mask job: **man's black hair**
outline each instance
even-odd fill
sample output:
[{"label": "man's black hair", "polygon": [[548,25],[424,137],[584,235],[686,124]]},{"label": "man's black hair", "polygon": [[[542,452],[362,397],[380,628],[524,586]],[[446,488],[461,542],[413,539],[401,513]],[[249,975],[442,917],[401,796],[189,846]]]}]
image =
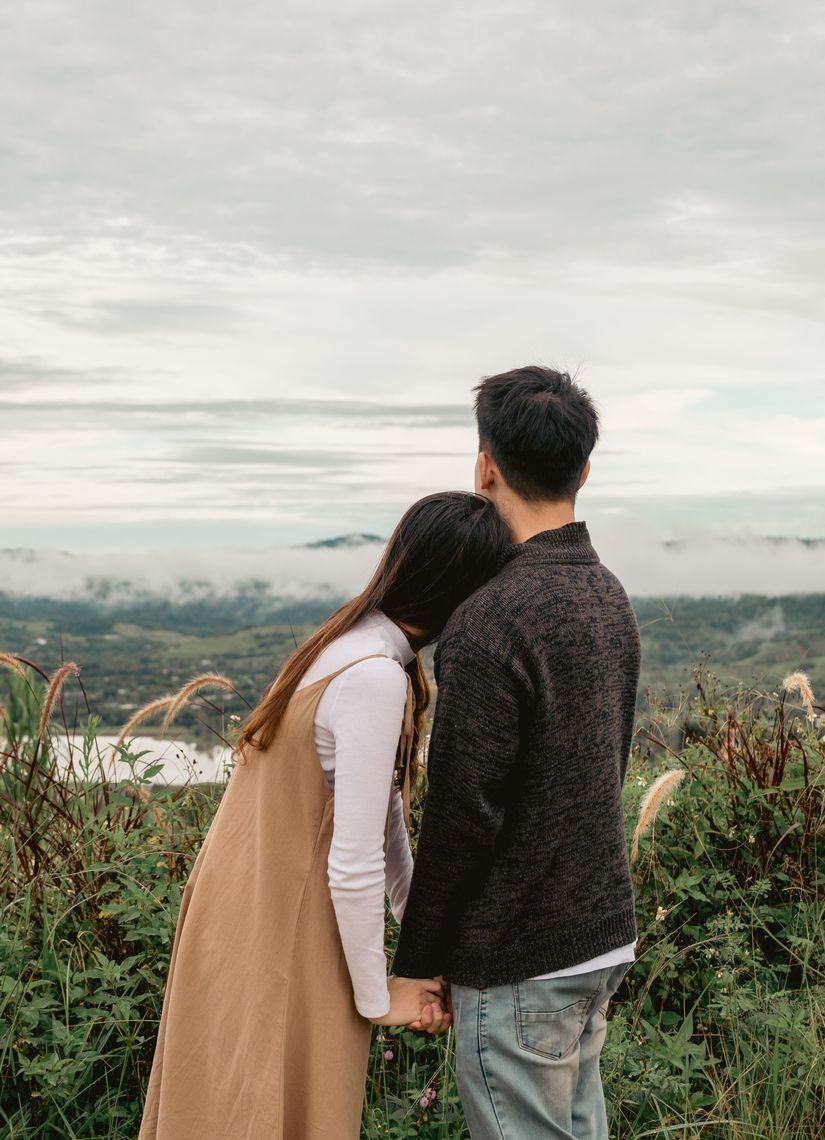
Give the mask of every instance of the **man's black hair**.
[{"label": "man's black hair", "polygon": [[575,499],[582,471],[598,439],[598,416],[591,397],[565,373],[533,365],[485,378],[476,386],[475,409],[479,435],[479,449],[487,452],[496,463],[510,488],[523,499],[531,501]]}]

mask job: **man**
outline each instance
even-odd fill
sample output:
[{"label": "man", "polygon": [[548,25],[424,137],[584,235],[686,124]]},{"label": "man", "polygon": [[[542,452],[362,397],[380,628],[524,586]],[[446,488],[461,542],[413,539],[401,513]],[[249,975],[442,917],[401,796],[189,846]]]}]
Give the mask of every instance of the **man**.
[{"label": "man", "polygon": [[638,629],[626,592],[594,551],[585,523],[574,521],[574,501],[590,470],[590,454],[598,438],[598,417],[590,397],[565,374],[538,367],[527,367],[484,379],[475,389],[479,444],[475,475],[476,490],[493,500],[513,533],[498,574],[456,610],[439,640],[434,662],[438,691],[428,762],[429,783],[412,881],[394,963],[396,975],[449,979],[455,1030],[458,1087],[473,1140],[531,1140],[535,1137],[606,1140],[607,1122],[599,1066],[607,1005],[633,958],[637,933],[620,795],[632,739],[640,654]]}]

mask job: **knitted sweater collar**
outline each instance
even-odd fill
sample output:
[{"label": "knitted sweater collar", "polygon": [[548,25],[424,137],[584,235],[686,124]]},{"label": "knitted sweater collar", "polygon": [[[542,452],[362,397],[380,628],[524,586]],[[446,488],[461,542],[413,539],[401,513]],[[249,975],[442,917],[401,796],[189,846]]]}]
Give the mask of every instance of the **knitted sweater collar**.
[{"label": "knitted sweater collar", "polygon": [[599,562],[599,558],[592,544],[586,524],[582,521],[574,521],[560,527],[542,531],[523,542],[518,543],[514,542],[505,547],[500,560],[500,567],[514,560],[525,562],[593,563]]}]

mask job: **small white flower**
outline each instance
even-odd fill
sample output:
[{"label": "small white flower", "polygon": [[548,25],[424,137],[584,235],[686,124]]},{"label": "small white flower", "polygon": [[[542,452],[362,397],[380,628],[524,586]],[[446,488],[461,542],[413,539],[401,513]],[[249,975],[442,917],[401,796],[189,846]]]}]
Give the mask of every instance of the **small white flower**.
[{"label": "small white flower", "polygon": [[663,921],[666,916],[668,912],[668,909],[658,905],[657,911],[655,915],[655,922]]}]

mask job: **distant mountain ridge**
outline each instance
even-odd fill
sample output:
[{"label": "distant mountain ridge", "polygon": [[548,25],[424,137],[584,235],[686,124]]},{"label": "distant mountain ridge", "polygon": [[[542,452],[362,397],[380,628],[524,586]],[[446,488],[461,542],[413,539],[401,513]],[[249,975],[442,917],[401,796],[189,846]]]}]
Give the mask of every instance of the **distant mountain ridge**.
[{"label": "distant mountain ridge", "polygon": [[373,544],[385,544],[387,539],[376,535],[365,533],[351,533],[332,538],[314,541],[300,545],[299,549],[319,549],[326,548],[330,549],[353,548]]},{"label": "distant mountain ridge", "polygon": [[[792,547],[800,544],[809,549],[825,549],[825,538],[795,537],[776,535],[768,535],[757,538],[734,535],[723,536],[720,541],[727,544],[740,545],[753,545],[755,541],[764,545],[775,547]],[[690,543],[691,539],[667,539],[662,542],[663,547],[671,549],[685,549]]]}]

